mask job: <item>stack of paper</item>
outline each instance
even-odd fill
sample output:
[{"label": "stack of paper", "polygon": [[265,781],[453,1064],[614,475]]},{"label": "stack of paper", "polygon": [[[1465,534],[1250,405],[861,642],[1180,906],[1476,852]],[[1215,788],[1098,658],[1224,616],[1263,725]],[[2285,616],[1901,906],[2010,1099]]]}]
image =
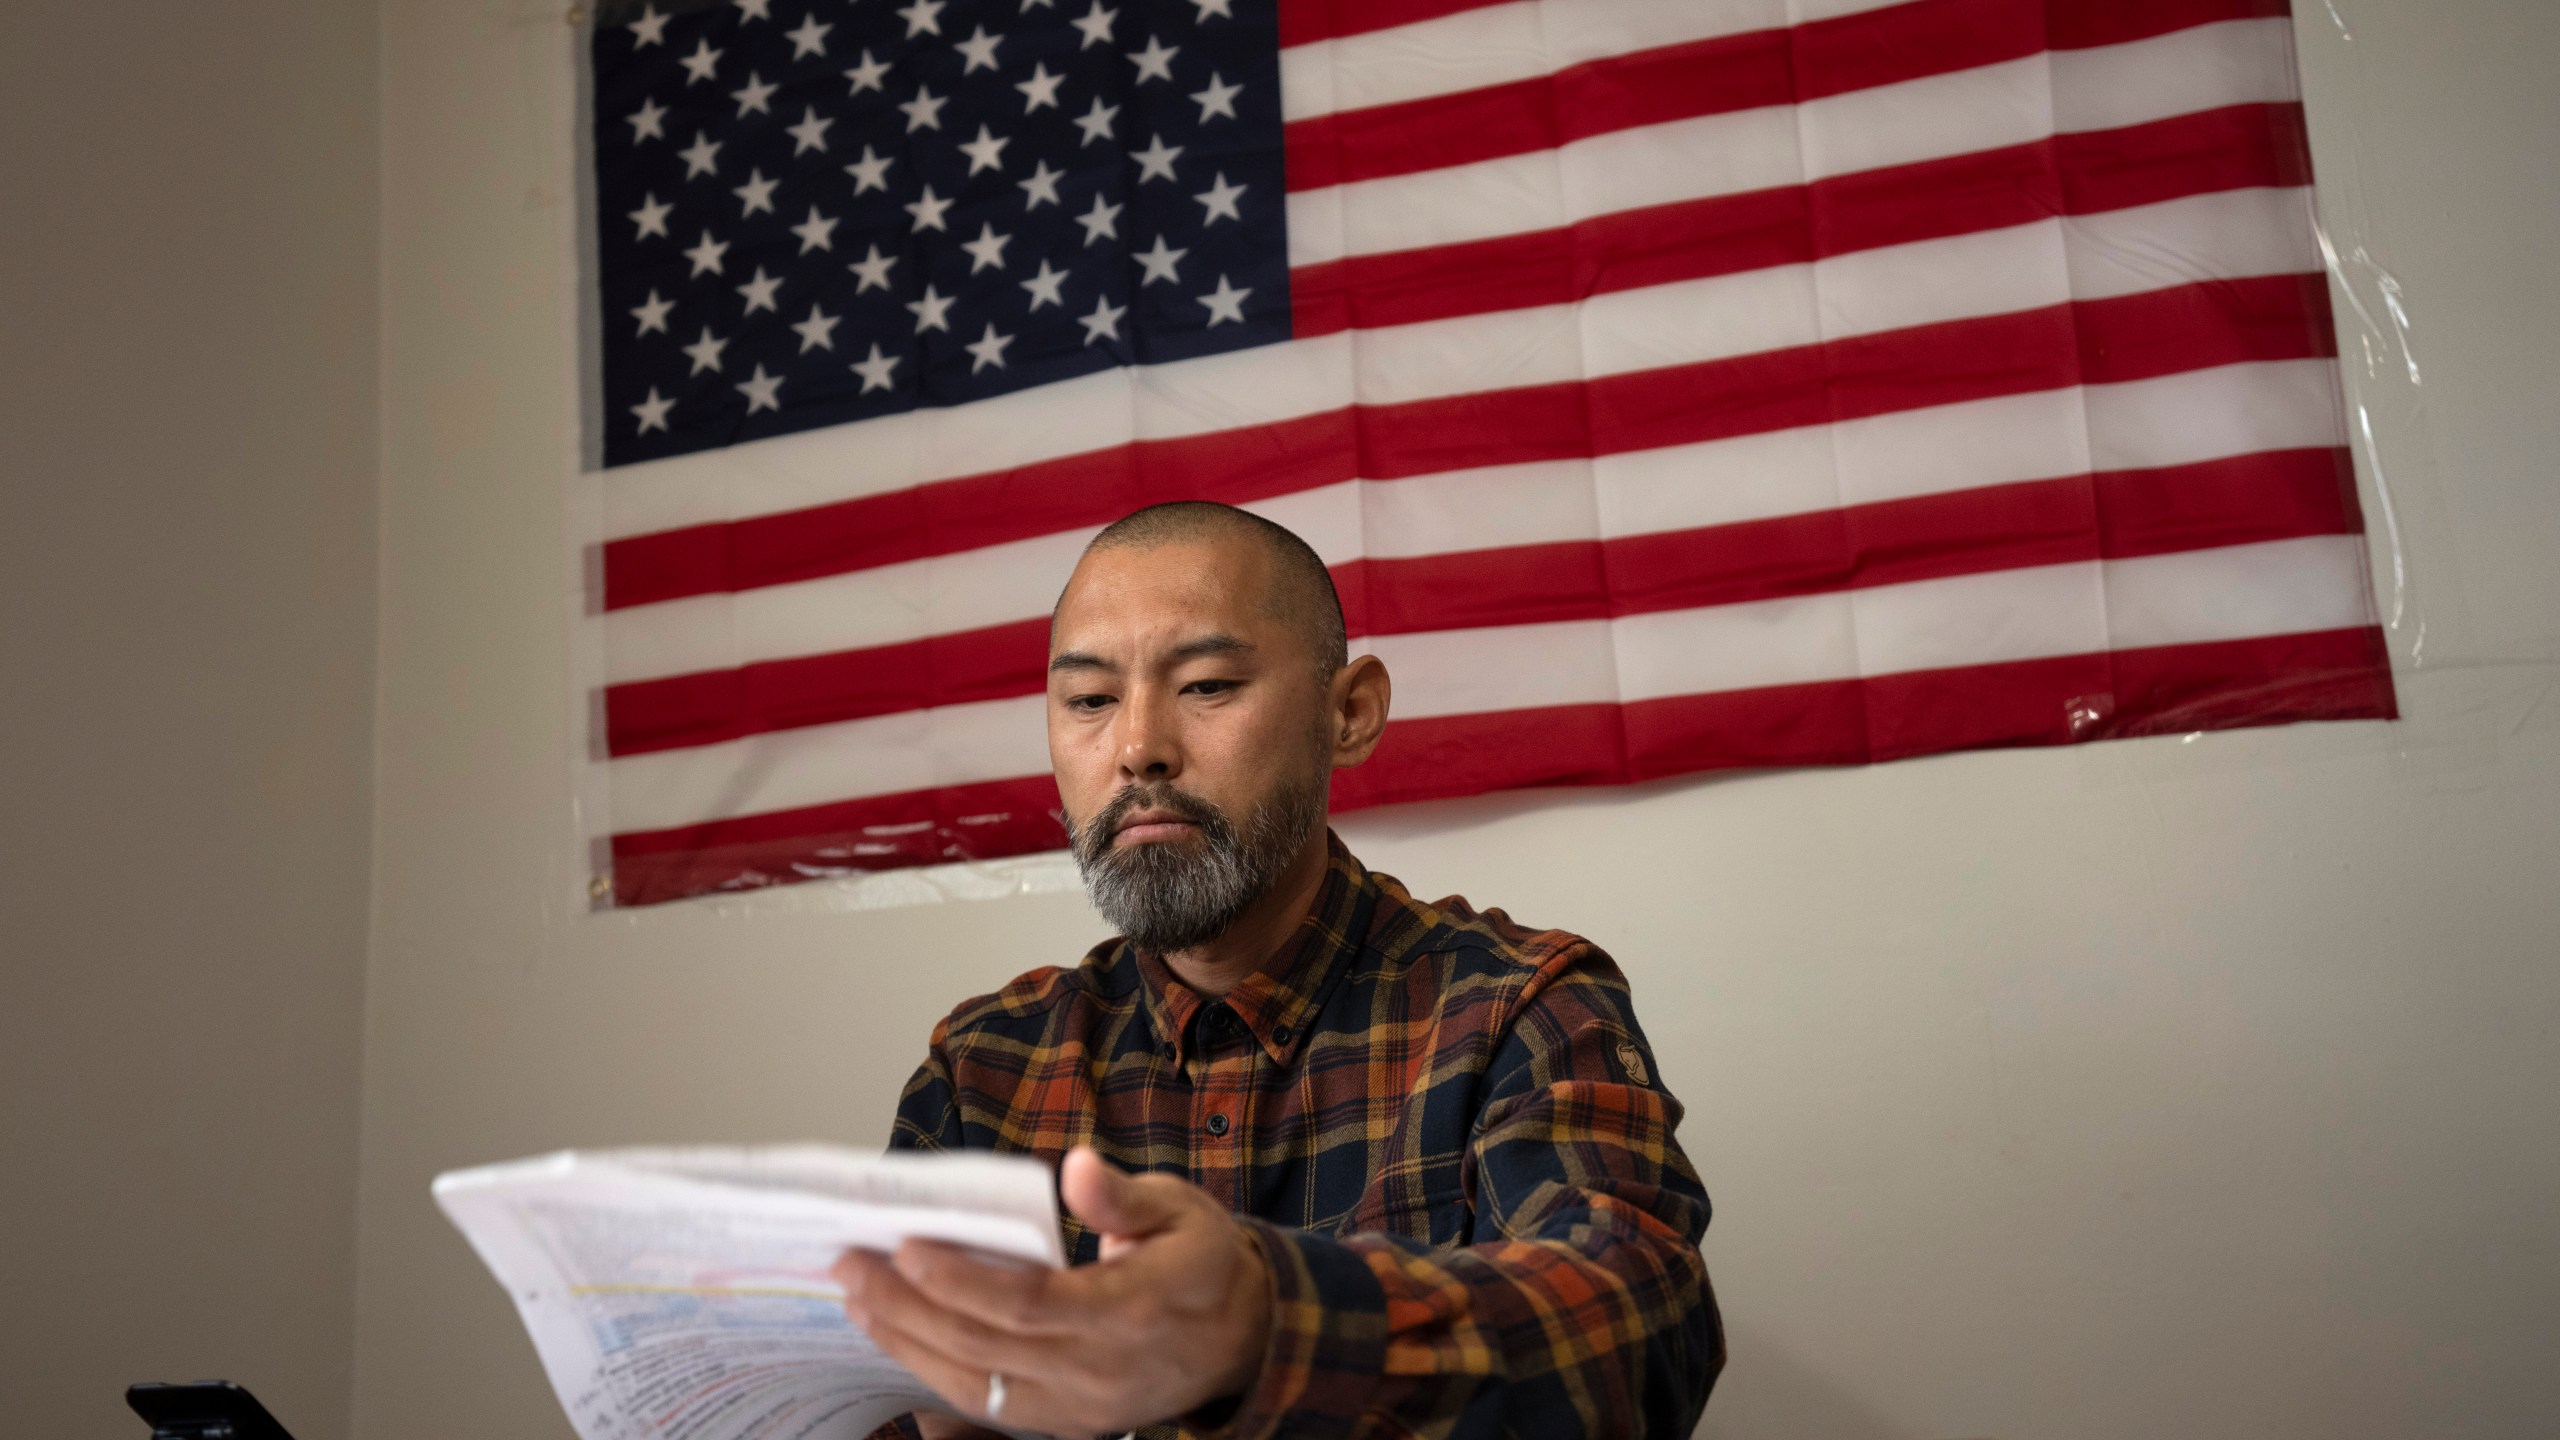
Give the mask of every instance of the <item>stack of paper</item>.
[{"label": "stack of paper", "polygon": [[916,1408],[944,1408],[932,1392],[846,1320],[829,1266],[849,1246],[888,1250],[910,1235],[950,1241],[1033,1264],[1063,1264],[1052,1171],[1035,1161],[1007,1156],[867,1156],[815,1145],[762,1149],[675,1149],[572,1152],[439,1175],[433,1195],[513,1298],[556,1390],[582,1440],[856,1440],[884,1421]]}]

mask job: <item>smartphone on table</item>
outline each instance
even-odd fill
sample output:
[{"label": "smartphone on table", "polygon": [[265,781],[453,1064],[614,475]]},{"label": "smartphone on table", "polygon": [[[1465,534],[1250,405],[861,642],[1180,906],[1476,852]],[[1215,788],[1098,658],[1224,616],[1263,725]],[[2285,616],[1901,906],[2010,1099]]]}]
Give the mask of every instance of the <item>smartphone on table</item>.
[{"label": "smartphone on table", "polygon": [[153,1427],[153,1440],[292,1440],[291,1436],[247,1389],[227,1381],[213,1380],[179,1384],[143,1383],[130,1386],[125,1394],[129,1406]]}]

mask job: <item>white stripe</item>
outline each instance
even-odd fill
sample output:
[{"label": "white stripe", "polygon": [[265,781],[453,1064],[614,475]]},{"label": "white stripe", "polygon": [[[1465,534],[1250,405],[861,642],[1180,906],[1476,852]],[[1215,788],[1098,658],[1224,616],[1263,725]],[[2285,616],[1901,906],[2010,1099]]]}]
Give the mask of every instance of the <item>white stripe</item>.
[{"label": "white stripe", "polygon": [[[1288,47],[1281,52],[1282,112],[1286,121],[1458,93],[1529,80],[1590,61],[1730,35],[1784,28],[1790,24],[1787,0],[1583,0],[1545,4],[1521,0],[1386,29]],[[1852,11],[1888,9],[1902,0],[1853,0]]]},{"label": "white stripe", "polygon": [[[2033,393],[1581,461],[1530,464],[1332,485],[1248,506],[1300,534],[1331,564],[1689,530],[1866,503],[2107,470],[2153,468],[2278,450],[2339,444],[2344,434],[2331,362],[2301,361],[2224,367],[2136,382]],[[731,668],[742,664],[882,646],[1045,615],[1091,531],[1081,530],[847,574],[617,611],[602,619],[608,683]]]},{"label": "white stripe", "polygon": [[[607,539],[805,508],[1157,438],[1170,438],[1321,413],[1350,403],[1352,335],[1336,335],[1148,368],[1105,372],[954,408],[933,408],[618,468],[603,479]],[[1520,174],[1448,186],[1439,177],[1481,170],[1470,167],[1291,197],[1291,244],[1342,254],[1345,223],[1338,212],[1344,191],[1359,191],[1362,224],[1378,230],[1362,243],[1398,248],[1411,238],[1402,214],[1453,214],[1436,232],[1465,240],[1550,227],[1560,220],[1796,182],[1802,178],[1795,107],[1631,131],[1570,146],[1574,189],[1568,207],[1555,153],[1488,164],[1520,166]],[[2112,125],[2292,93],[2289,36],[2272,20],[2210,26],[2153,41],[2068,55],[2074,81],[2128,97],[2109,102]],[[1959,153],[1930,146],[1973,143],[1970,128],[1949,139],[1922,123],[1900,136],[1904,160]],[[2042,60],[1986,80],[1989,93],[1945,96],[1949,104],[1996,103],[2001,86],[2041,85]],[[1555,190],[1547,212],[1522,199],[1543,184]],[[1815,102],[1807,111],[1856,99],[1853,94]],[[2052,133],[2050,116],[2022,139]],[[2149,110],[2125,110],[2155,96]]]},{"label": "white stripe", "polygon": [[[1500,711],[1517,706],[1624,702],[2126,649],[2331,630],[2373,624],[2362,538],[2338,535],[2133,559],[2039,567],[1791,599],[1595,621],[1381,637],[1364,646],[1385,658],[1394,680],[1399,719]],[[1045,773],[1044,697],[1034,696],[869,719],[611,761],[616,829],[625,833],[917,789]]]}]

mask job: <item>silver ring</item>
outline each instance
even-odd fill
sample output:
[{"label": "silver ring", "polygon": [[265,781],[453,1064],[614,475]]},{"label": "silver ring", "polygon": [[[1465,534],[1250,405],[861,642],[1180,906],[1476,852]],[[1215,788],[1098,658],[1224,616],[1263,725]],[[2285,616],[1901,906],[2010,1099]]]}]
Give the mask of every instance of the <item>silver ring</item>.
[{"label": "silver ring", "polygon": [[985,1415],[992,1420],[1000,1417],[1007,1400],[1007,1388],[1005,1379],[1000,1372],[990,1371],[987,1383],[986,1395],[982,1408]]}]

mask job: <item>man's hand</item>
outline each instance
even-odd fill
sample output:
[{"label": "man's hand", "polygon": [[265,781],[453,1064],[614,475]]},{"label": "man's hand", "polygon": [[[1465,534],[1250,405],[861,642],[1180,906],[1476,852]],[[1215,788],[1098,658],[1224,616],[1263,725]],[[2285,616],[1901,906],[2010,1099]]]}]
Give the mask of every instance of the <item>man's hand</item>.
[{"label": "man's hand", "polygon": [[[893,1256],[848,1250],[833,1269],[847,1292],[846,1313],[886,1350],[965,1415],[1060,1434],[1119,1432],[1163,1420],[1245,1390],[1257,1376],[1271,1321],[1270,1279],[1259,1247],[1218,1202],[1197,1187],[1168,1175],[1125,1175],[1089,1149],[1079,1148],[1062,1165],[1061,1193],[1068,1210],[1102,1236],[1100,1264],[1055,1271],[980,1261],[953,1245],[910,1239]],[[1000,1417],[986,1414],[990,1372],[1003,1375],[1005,1398]]]}]

